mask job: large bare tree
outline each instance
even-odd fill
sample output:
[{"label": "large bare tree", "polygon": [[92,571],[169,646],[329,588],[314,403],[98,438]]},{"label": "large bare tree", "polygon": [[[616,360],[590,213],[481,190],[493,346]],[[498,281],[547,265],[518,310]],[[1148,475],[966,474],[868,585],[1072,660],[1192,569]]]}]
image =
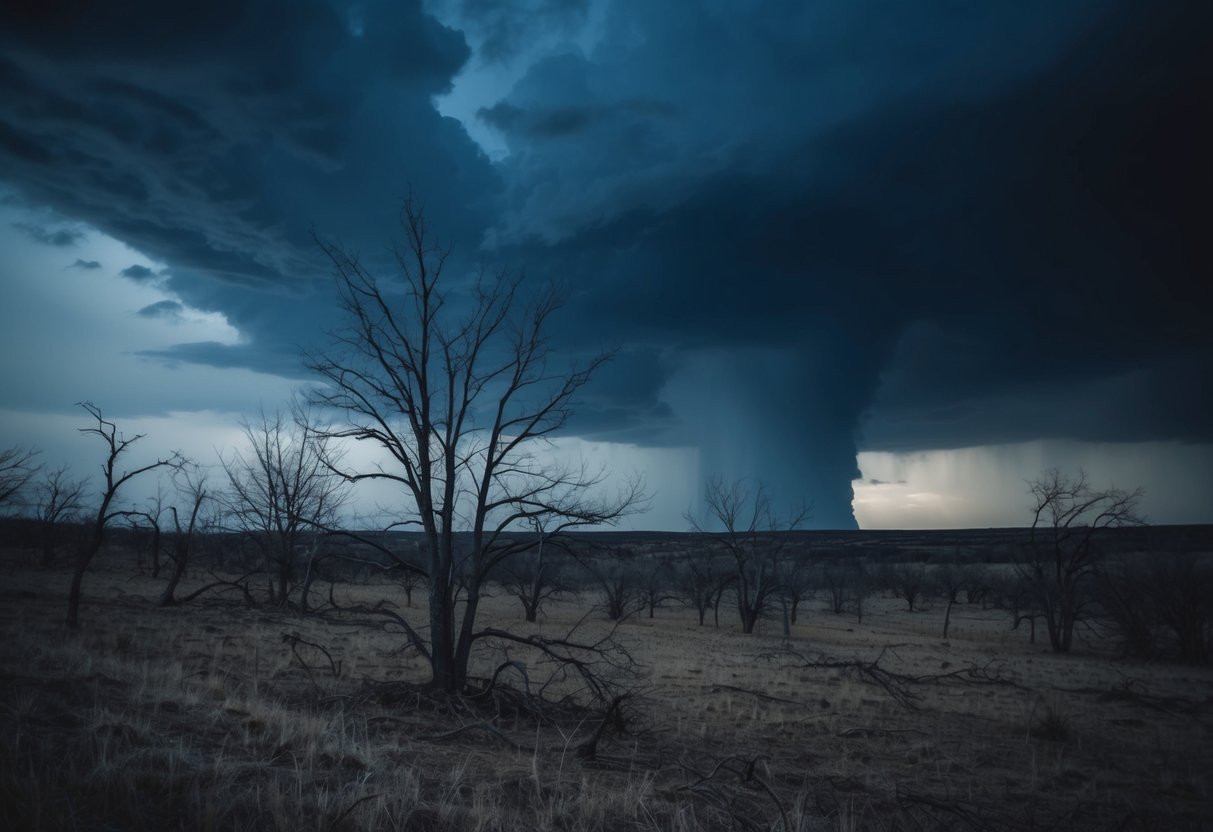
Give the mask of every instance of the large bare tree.
[{"label": "large bare tree", "polygon": [[342,472],[351,480],[382,480],[399,486],[404,504],[399,522],[422,530],[428,593],[428,629],[401,620],[411,642],[429,660],[432,687],[453,693],[466,687],[472,647],[482,639],[512,638],[494,628],[477,628],[477,617],[483,589],[496,568],[535,543],[533,528],[542,527],[548,541],[571,529],[614,521],[638,503],[640,485],[605,499],[590,490],[602,482],[603,473],[554,463],[541,444],[566,425],[575,396],[610,356],[599,353],[577,366],[565,366],[545,335],[550,321],[562,304],[555,289],[527,296],[520,280],[504,270],[482,276],[461,293],[452,292],[445,269],[451,249],[434,241],[420,206],[410,196],[400,212],[403,238],[394,248],[397,277],[381,280],[350,250],[320,241],[334,266],[347,324],[328,351],[307,361],[324,383],[313,396],[314,404],[344,413],[349,425],[332,435],[378,445],[387,456],[379,466]]},{"label": "large bare tree", "polygon": [[92,418],[96,425],[79,429],[80,434],[97,436],[106,447],[106,456],[102,466],[103,484],[98,507],[90,528],[78,551],[69,594],[67,621],[69,628],[78,628],[78,614],[83,576],[104,542],[108,526],[115,518],[127,516],[130,512],[117,507],[116,500],[122,487],[136,477],[159,468],[178,468],[185,462],[179,452],[131,470],[119,472],[117,466],[124,454],[145,435],[138,434],[129,438],[120,433],[115,423],[104,418],[100,408],[88,401],[79,404]]},{"label": "large bare tree", "polygon": [[265,566],[270,596],[278,605],[287,605],[293,586],[302,580],[318,536],[333,526],[349,493],[344,479],[332,470],[333,450],[328,448],[329,438],[305,407],[295,406],[291,414],[261,412],[256,420],[241,423],[246,445],[220,460],[228,483],[225,508],[230,523],[254,542]]},{"label": "large bare tree", "polygon": [[1046,624],[1052,650],[1058,653],[1070,653],[1075,626],[1097,601],[1091,583],[1101,552],[1102,536],[1109,527],[1143,524],[1137,508],[1143,493],[1140,488],[1131,492],[1113,488],[1101,490],[1092,488],[1084,471],[1072,476],[1051,468],[1030,484],[1030,492],[1034,500],[1033,515],[1027,558],[1019,567],[1020,574]]}]

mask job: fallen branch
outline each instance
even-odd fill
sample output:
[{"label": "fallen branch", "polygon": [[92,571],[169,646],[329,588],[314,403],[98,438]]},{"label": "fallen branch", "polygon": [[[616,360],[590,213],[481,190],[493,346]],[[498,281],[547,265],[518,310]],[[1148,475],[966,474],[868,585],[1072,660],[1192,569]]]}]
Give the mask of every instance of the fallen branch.
[{"label": "fallen branch", "polygon": [[456,729],[440,734],[418,735],[418,739],[430,742],[442,742],[456,738],[471,731],[477,730],[485,732],[515,750],[520,751],[533,751],[515,742],[506,736],[499,730],[487,722],[478,722],[462,726]]},{"label": "fallen branch", "polygon": [[921,685],[945,685],[949,684],[1019,686],[1015,682],[1000,677],[996,670],[992,671],[993,661],[981,666],[973,665],[947,673],[914,675],[890,670],[881,663],[887,654],[895,655],[895,644],[883,648],[876,658],[869,661],[857,659],[840,659],[823,653],[812,657],[789,650],[760,655],[767,660],[792,658],[797,663],[784,666],[789,668],[844,671],[853,674],[863,683],[881,688],[898,704],[910,710],[916,709],[923,696],[914,687]]},{"label": "fallen branch", "polygon": [[341,671],[341,661],[334,659],[327,649],[319,644],[302,639],[298,632],[282,634],[282,640],[290,645],[293,653],[308,674],[311,680],[311,668],[298,651],[299,644],[310,647],[322,652],[330,664],[330,670],[333,678],[339,678]]}]

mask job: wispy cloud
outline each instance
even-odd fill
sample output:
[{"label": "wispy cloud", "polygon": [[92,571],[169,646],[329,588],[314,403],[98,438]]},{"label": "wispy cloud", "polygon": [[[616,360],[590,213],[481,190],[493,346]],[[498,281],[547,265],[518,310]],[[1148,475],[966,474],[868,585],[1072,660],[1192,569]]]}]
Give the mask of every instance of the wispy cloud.
[{"label": "wispy cloud", "polygon": [[175,322],[180,320],[184,308],[181,303],[171,300],[162,300],[139,309],[136,314],[142,317],[167,320]]},{"label": "wispy cloud", "polygon": [[70,247],[84,239],[86,235],[82,230],[72,227],[47,228],[33,223],[25,222],[12,223],[13,227],[23,232],[32,240],[41,244],[56,247]]},{"label": "wispy cloud", "polygon": [[145,283],[155,279],[156,273],[151,269],[145,266],[136,264],[121,270],[120,274],[125,277],[140,283]]}]

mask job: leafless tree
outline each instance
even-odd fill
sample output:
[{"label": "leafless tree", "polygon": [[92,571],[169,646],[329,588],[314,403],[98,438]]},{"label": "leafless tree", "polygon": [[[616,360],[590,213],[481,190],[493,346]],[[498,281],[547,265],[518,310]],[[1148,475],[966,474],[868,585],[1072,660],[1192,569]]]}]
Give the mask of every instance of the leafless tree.
[{"label": "leafless tree", "polygon": [[836,616],[848,611],[856,613],[858,623],[862,623],[864,603],[872,591],[874,580],[862,561],[853,557],[837,557],[824,564],[820,571],[818,579],[824,590],[829,610]]},{"label": "leafless tree", "polygon": [[159,601],[159,607],[171,606],[177,603],[175,596],[176,589],[187,567],[193,541],[198,530],[201,510],[208,499],[207,480],[205,472],[195,466],[186,466],[177,471],[176,484],[183,511],[173,504],[169,510],[173,519],[174,529],[170,554],[172,562],[172,571]]},{"label": "leafless tree", "polygon": [[286,606],[292,589],[308,565],[306,561],[321,531],[334,525],[349,492],[344,479],[333,471],[333,464],[340,461],[329,445],[329,436],[304,407],[294,407],[292,414],[261,412],[256,420],[241,423],[246,445],[220,461],[227,480],[226,515],[235,528],[254,542],[264,563],[272,601]]},{"label": "leafless tree", "polygon": [[[786,520],[777,518],[764,487],[760,484],[751,492],[741,481],[727,482],[723,477],[712,477],[705,486],[705,503],[710,520],[724,530],[713,537],[733,561],[733,586],[743,633],[752,633],[758,621],[779,603],[781,590],[779,563],[788,541],[782,533],[797,528],[807,517],[810,509],[806,506]],[[687,516],[695,531],[702,535],[708,532],[696,517]]]},{"label": "leafless tree", "polygon": [[107,527],[116,518],[124,516],[128,513],[116,507],[115,501],[121,488],[133,479],[150,471],[162,468],[178,468],[185,462],[179,452],[132,470],[117,472],[117,466],[120,459],[132,445],[144,437],[141,433],[127,439],[120,433],[115,423],[104,418],[100,409],[89,401],[78,404],[97,422],[94,426],[79,429],[80,433],[98,437],[106,447],[106,458],[102,465],[103,485],[100,502],[89,532],[78,551],[69,594],[67,621],[69,627],[77,629],[82,580],[90,564],[104,543]]},{"label": "leafless tree", "polygon": [[610,621],[619,622],[642,609],[645,603],[642,571],[632,556],[625,550],[616,550],[606,557],[594,558],[583,558],[582,562],[591,585],[600,591],[602,598],[601,609]]},{"label": "leafless tree", "polygon": [[887,590],[895,597],[907,602],[909,612],[913,612],[916,604],[920,604],[929,585],[928,576],[924,565],[920,563],[914,564],[890,564],[885,566],[881,573],[882,582]]},{"label": "leafless tree", "polygon": [[797,623],[801,604],[815,595],[815,575],[807,546],[803,548],[789,547],[778,564],[781,601],[786,620],[785,635],[790,635],[789,628]]},{"label": "leafless tree", "polygon": [[1076,623],[1088,613],[1095,601],[1094,590],[1089,585],[1099,558],[1102,532],[1112,527],[1143,524],[1137,510],[1143,490],[1128,492],[1117,489],[1096,490],[1090,487],[1085,472],[1070,476],[1051,468],[1030,484],[1030,492],[1034,500],[1030,541],[1025,562],[1018,569],[1031,591],[1045,621],[1053,652],[1070,653]]},{"label": "leafless tree", "polygon": [[409,563],[413,568],[400,570],[399,582],[406,595],[406,605],[411,607],[413,603],[413,593],[418,589],[425,586],[426,580],[424,565],[426,559],[422,557],[419,546],[414,545],[412,551],[398,557]]},{"label": "leafless tree", "polygon": [[653,557],[641,566],[640,582],[640,592],[642,603],[647,612],[647,617],[651,619],[655,617],[655,610],[663,606],[668,602],[676,600],[677,596],[673,589],[673,577],[669,562],[663,558]]},{"label": "leafless tree", "polygon": [[1103,562],[1098,566],[1097,585],[1098,601],[1104,616],[1121,638],[1124,653],[1148,659],[1169,655],[1188,663],[1208,663],[1213,657],[1213,565],[1195,555],[1175,553],[1152,553],[1148,556],[1130,555]]},{"label": "leafless tree", "polygon": [[[143,510],[134,509],[127,513],[127,519],[133,529],[139,530],[145,527],[151,532],[148,547],[152,578],[158,578],[161,566],[163,527],[162,522],[166,508],[164,490],[159,484],[156,493],[146,499]],[[141,542],[138,548],[140,569],[143,565],[142,556],[143,550]]]},{"label": "leafless tree", "polygon": [[[482,276],[462,297],[447,292],[444,270],[451,249],[433,241],[422,210],[410,195],[402,209],[403,242],[394,248],[398,280],[381,282],[350,250],[320,242],[336,270],[338,290],[348,323],[329,352],[309,357],[308,364],[324,383],[312,397],[317,406],[345,413],[349,425],[329,435],[374,443],[388,454],[383,465],[363,470],[341,470],[351,481],[380,480],[397,484],[404,499],[400,519],[423,530],[428,561],[429,624],[426,636],[406,621],[409,638],[430,663],[432,687],[452,693],[465,689],[473,646],[497,632],[476,626],[483,589],[497,567],[535,542],[524,533],[531,522],[539,519],[550,537],[575,528],[613,522],[639,505],[642,489],[636,482],[613,498],[596,498],[592,492],[604,477],[581,466],[565,467],[546,461],[540,445],[566,425],[575,397],[610,355],[601,353],[566,371],[545,334],[551,317],[560,309],[560,294],[552,289],[530,300],[523,297],[521,281],[504,271]],[[457,545],[456,531],[467,533]]]},{"label": "leafless tree", "polygon": [[534,524],[537,539],[533,549],[518,554],[504,563],[501,569],[500,582],[507,593],[518,599],[522,605],[526,622],[536,622],[543,607],[548,601],[572,590],[558,561],[556,547],[550,544],[545,546],[546,536],[540,522]]},{"label": "leafless tree", "polygon": [[730,563],[714,554],[705,546],[686,555],[674,571],[674,583],[684,602],[695,610],[700,626],[704,626],[707,610],[716,610],[716,626],[720,625],[718,611],[721,598],[733,579],[734,572]]},{"label": "leafless tree", "polygon": [[1148,591],[1152,596],[1161,621],[1174,637],[1177,655],[1180,660],[1193,663],[1207,663],[1213,660],[1213,565],[1194,556],[1181,556],[1155,562],[1152,566]]},{"label": "leafless tree", "polygon": [[0,450],[0,509],[7,509],[19,500],[21,493],[31,482],[40,469],[40,465],[36,461],[40,452],[35,448],[14,446]]},{"label": "leafless tree", "polygon": [[34,489],[35,514],[39,525],[42,552],[40,561],[42,566],[48,567],[54,564],[57,554],[59,532],[63,524],[76,521],[82,509],[87,480],[72,480],[69,468],[65,465],[47,472]]},{"label": "leafless tree", "polygon": [[963,564],[952,562],[945,562],[935,567],[932,572],[931,579],[936,592],[945,602],[945,613],[941,637],[945,640],[948,638],[953,608],[959,601],[961,593],[967,590],[972,581],[972,574]]}]

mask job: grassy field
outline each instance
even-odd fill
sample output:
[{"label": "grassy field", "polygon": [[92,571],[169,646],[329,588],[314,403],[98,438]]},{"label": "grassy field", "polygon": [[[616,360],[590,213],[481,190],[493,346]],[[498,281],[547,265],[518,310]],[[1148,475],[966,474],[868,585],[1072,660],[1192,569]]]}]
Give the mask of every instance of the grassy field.
[{"label": "grassy field", "polygon": [[[592,757],[578,750],[602,724],[601,715],[569,709],[548,725],[497,697],[493,705],[429,697],[407,683],[425,680],[424,666],[400,637],[343,620],[199,600],[179,608],[154,608],[160,585],[112,556],[87,577],[80,631],[63,626],[68,573],[5,563],[0,606],[0,827],[7,829],[447,829],[454,830],[1195,829],[1213,826],[1213,669],[1119,660],[1089,644],[1071,656],[1055,656],[1008,626],[1007,613],[964,604],[955,609],[949,641],[941,640],[942,605],[908,614],[904,602],[874,596],[861,625],[810,600],[786,642],[776,620],[751,637],[740,634],[730,610],[721,609],[721,628],[697,626],[693,612],[673,607],[624,621],[615,634],[636,662],[621,720],[610,720]],[[482,606],[485,622],[523,632],[563,633],[584,616],[592,596],[550,605],[539,624],[526,625],[516,600],[494,596]],[[388,584],[337,588],[344,602],[404,596]],[[921,679],[894,688],[910,698],[900,702],[868,668]],[[546,675],[536,659],[515,648],[507,658],[524,660],[534,686]],[[490,649],[477,656],[478,673],[489,677],[504,655]],[[592,636],[610,629],[600,614],[591,614],[581,628]],[[521,675],[509,667],[501,678],[521,688]],[[413,613],[423,615],[424,593],[418,592]]]}]

